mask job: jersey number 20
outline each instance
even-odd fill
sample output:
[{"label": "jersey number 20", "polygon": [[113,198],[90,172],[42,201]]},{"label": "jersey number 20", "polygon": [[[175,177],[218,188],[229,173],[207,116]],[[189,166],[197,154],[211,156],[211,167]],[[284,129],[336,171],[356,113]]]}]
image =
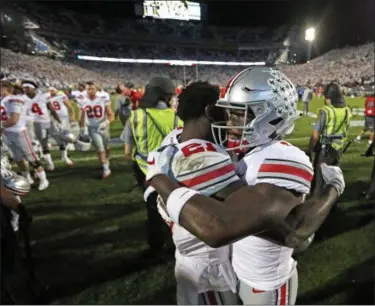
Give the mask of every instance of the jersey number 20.
[{"label": "jersey number 20", "polygon": [[87,114],[88,118],[101,118],[103,114],[103,110],[101,106],[99,105],[95,105],[94,107],[88,106],[85,107],[85,110]]}]

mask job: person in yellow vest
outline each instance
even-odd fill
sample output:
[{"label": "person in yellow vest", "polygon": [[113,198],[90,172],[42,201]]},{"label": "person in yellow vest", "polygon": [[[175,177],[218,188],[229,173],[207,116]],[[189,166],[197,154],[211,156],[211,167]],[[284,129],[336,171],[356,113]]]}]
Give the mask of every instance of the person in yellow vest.
[{"label": "person in yellow vest", "polygon": [[[138,185],[145,191],[146,188],[145,179],[147,172],[147,157],[149,153],[159,148],[165,137],[174,129],[178,127],[182,127],[183,123],[177,116],[170,104],[175,94],[175,86],[172,80],[166,77],[154,77],[146,87],[144,95],[141,100],[138,109],[131,111],[130,117],[125,126],[120,138],[124,143],[125,159],[132,162],[132,171]],[[150,248],[156,251],[163,249],[165,242],[165,224],[158,213],[156,200],[157,196],[156,192],[148,196],[146,204],[148,220],[147,225],[148,241]]]},{"label": "person in yellow vest", "polygon": [[338,166],[343,150],[347,142],[348,142],[347,135],[352,116],[351,109],[347,106],[339,84],[333,82],[326,86],[323,93],[325,106],[318,110],[318,119],[313,130],[307,154],[311,157],[312,153],[315,152],[314,167],[315,170],[314,177],[311,188],[311,195],[319,195],[324,187],[324,181],[321,173],[320,166],[323,163]]}]

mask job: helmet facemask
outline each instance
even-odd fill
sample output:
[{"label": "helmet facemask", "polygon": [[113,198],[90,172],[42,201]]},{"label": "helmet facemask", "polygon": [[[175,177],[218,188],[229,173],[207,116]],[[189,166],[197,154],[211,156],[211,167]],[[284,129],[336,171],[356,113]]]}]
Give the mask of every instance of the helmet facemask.
[{"label": "helmet facemask", "polygon": [[[230,103],[222,100],[218,100],[217,105],[219,107],[225,108],[227,115],[227,122],[214,122],[211,126],[213,135],[221,135],[221,138],[215,138],[215,142],[219,145],[226,148],[226,150],[230,151],[255,147],[260,138],[257,132],[256,127],[258,121],[264,119],[266,108],[265,101],[260,101],[256,103],[247,104],[243,103]],[[229,141],[232,145],[228,147]]]},{"label": "helmet facemask", "polygon": [[215,138],[215,142],[219,145],[224,147],[227,142],[233,138],[236,140],[236,145],[226,149],[230,151],[241,149],[252,148],[269,143],[272,141],[281,139],[285,135],[291,133],[294,127],[294,122],[299,116],[296,106],[298,97],[295,87],[285,75],[278,71],[271,68],[264,67],[248,68],[240,73],[229,82],[225,96],[218,100],[215,106],[225,108],[228,114],[228,119],[226,123],[219,122],[215,122],[211,125],[214,136],[220,135],[220,138]]}]

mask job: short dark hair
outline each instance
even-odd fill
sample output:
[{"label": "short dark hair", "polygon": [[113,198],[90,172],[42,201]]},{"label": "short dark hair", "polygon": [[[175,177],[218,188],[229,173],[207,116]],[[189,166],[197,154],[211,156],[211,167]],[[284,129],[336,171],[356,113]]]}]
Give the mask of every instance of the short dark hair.
[{"label": "short dark hair", "polygon": [[96,84],[92,81],[88,81],[87,83],[86,81],[86,85],[91,86]]},{"label": "short dark hair", "polygon": [[218,87],[211,84],[207,82],[198,81],[190,84],[185,88],[183,89],[181,93],[178,97],[178,101],[177,114],[181,120],[186,121],[198,118],[205,114],[207,105],[215,105],[220,95],[220,90]]}]

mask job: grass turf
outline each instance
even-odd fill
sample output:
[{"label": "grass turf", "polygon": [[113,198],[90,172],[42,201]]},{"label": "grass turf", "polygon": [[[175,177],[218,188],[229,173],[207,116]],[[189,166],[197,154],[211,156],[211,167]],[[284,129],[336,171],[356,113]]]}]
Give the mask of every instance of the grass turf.
[{"label": "grass turf", "polygon": [[[76,160],[75,167],[71,170],[58,162],[56,171],[49,174],[50,187],[43,192],[33,191],[23,200],[34,218],[31,235],[34,242],[33,248],[37,278],[43,289],[41,293],[45,303],[64,304],[175,304],[173,264],[173,258],[166,256],[148,256],[145,229],[145,211],[141,192],[137,189],[131,192],[126,192],[134,183],[129,165],[120,157],[113,158],[110,165],[114,174],[105,181],[98,179],[102,169],[96,160],[94,152],[86,153],[72,152],[72,158]],[[340,201],[340,209],[326,224],[319,236],[306,252],[298,256],[299,284],[298,304],[374,304],[374,224],[373,205],[364,205],[359,202],[358,195],[369,179],[373,159],[361,157],[360,153],[365,150],[365,141],[361,144],[353,144],[342,158],[342,167],[346,178],[347,188]],[[302,148],[306,147],[311,130],[313,119],[304,117],[299,120],[295,131],[290,137],[292,143]],[[315,110],[322,104],[322,100],[315,99],[310,107]],[[113,149],[113,156],[122,156],[122,148],[118,147]],[[351,138],[359,133],[360,128],[352,128],[350,132]],[[120,125],[115,123],[113,134],[118,134],[121,130]],[[361,107],[362,100],[354,100],[354,103]]]}]

